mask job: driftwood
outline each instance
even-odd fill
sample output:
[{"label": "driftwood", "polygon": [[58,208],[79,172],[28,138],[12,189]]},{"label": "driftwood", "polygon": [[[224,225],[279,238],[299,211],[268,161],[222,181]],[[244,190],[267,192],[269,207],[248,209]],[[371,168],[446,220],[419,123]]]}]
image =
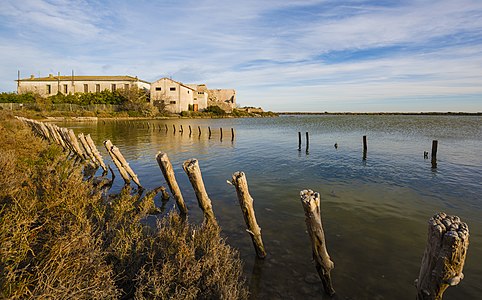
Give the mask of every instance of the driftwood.
[{"label": "driftwood", "polygon": [[253,199],[249,193],[247,181],[246,177],[244,172],[237,172],[233,174],[231,182],[236,188],[237,196],[246,224],[248,228],[247,231],[250,235],[257,255],[260,258],[266,258],[266,252],[263,243],[261,233],[261,229],[258,225],[256,220],[255,213],[253,206]]},{"label": "driftwood", "polygon": [[199,205],[203,212],[205,222],[217,225],[217,221],[216,221],[212,207],[211,201],[205,189],[198,161],[195,159],[189,159],[183,163],[183,168],[188,176],[191,183],[195,192]]},{"label": "driftwood", "polygon": [[106,140],[105,142],[104,140],[104,145],[107,151],[111,157],[125,183],[127,186],[130,182],[130,179],[128,174],[127,172],[122,165],[122,163],[120,162],[112,151],[113,144],[112,143],[110,140]]},{"label": "driftwood", "polygon": [[439,213],[430,218],[428,225],[428,236],[427,243],[423,257],[419,276],[416,281],[417,293],[417,300],[441,300],[444,292],[449,286],[455,286],[462,280],[464,276],[462,272],[469,243],[469,230],[467,224],[460,221],[460,218],[456,216],[449,216],[444,213]]},{"label": "driftwood", "polygon": [[172,194],[176,201],[176,203],[182,217],[184,218],[187,216],[188,210],[184,202],[182,194],[176,180],[174,172],[170,161],[166,153],[158,152],[156,159],[165,179]]},{"label": "driftwood", "polygon": [[322,282],[325,292],[329,295],[335,294],[332,284],[330,272],[334,268],[334,264],[331,260],[326,248],[326,245],[324,231],[322,225],[320,206],[320,197],[319,193],[308,190],[302,190],[300,194],[301,201],[305,212],[307,229],[311,240],[313,257],[317,271]]}]

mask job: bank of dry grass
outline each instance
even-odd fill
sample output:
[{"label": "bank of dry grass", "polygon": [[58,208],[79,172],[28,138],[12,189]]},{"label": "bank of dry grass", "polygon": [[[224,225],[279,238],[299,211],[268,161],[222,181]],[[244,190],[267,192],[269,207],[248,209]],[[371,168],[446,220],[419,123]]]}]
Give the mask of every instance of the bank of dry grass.
[{"label": "bank of dry grass", "polygon": [[8,115],[3,114],[0,123],[0,233],[0,298],[19,299],[29,298],[128,299],[242,299],[247,297],[247,291],[241,278],[241,264],[237,251],[225,244],[219,233],[219,228],[208,226],[191,226],[182,221],[176,213],[172,213],[158,222],[157,228],[148,227],[141,222],[154,208],[152,196],[139,197],[132,195],[130,189],[125,189],[118,195],[105,199],[94,187],[92,183],[84,180],[80,168],[59,148],[34,137],[28,129]]}]

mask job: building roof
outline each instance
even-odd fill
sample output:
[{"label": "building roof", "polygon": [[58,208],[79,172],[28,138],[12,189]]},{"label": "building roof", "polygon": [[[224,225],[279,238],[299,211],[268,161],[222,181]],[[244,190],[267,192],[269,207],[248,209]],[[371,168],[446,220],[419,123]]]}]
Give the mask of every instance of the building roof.
[{"label": "building roof", "polygon": [[148,81],[141,80],[136,77],[126,75],[124,76],[76,76],[78,75],[70,76],[72,75],[64,76],[58,76],[50,75],[47,77],[33,77],[16,80],[17,81],[33,81],[31,82],[40,81],[73,81],[71,80],[78,81],[138,81],[150,84]]},{"label": "building roof", "polygon": [[190,86],[174,80],[170,78],[166,77],[164,77],[154,82],[157,82],[165,79],[173,82],[191,90],[196,91],[196,89]]}]

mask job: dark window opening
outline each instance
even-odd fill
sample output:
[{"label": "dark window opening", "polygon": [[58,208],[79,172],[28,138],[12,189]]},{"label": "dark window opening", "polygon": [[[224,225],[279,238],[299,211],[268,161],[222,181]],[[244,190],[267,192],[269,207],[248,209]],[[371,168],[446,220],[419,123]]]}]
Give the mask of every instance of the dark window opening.
[{"label": "dark window opening", "polygon": [[160,91],[163,89],[160,87],[156,87],[155,89],[156,91]]},{"label": "dark window opening", "polygon": [[88,84],[84,84],[84,93],[88,93]]},{"label": "dark window opening", "polygon": [[66,84],[63,85],[64,93],[67,94],[68,92],[68,85]]},{"label": "dark window opening", "polygon": [[170,104],[176,104],[176,101],[170,101]]},{"label": "dark window opening", "polygon": [[116,84],[112,84],[111,86],[111,90],[113,93],[116,89]]},{"label": "dark window opening", "polygon": [[100,93],[100,84],[96,84],[96,92],[99,93]]},{"label": "dark window opening", "polygon": [[47,85],[46,88],[46,90],[47,94],[51,94],[51,85]]},{"label": "dark window opening", "polygon": [[170,87],[170,91],[176,91],[176,87]]}]

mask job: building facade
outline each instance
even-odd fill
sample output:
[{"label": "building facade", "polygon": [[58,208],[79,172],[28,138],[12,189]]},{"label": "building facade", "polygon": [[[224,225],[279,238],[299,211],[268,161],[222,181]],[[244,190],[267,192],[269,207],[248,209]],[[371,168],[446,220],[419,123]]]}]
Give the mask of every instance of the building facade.
[{"label": "building facade", "polygon": [[193,105],[193,97],[195,89],[179,82],[173,80],[169,78],[162,78],[152,83],[151,82],[150,93],[150,100],[153,105],[158,106],[163,108],[167,111],[173,113],[179,113],[183,111],[187,111],[190,109],[190,105]]},{"label": "building facade", "polygon": [[212,90],[208,90],[209,98],[208,102],[208,106],[218,106],[222,109],[227,112],[231,112],[235,107],[236,109],[236,91],[233,89],[210,89]]},{"label": "building facade", "polygon": [[118,89],[128,89],[132,87],[148,90],[150,89],[150,83],[131,76],[55,76],[51,74],[47,77],[36,77],[32,75],[30,78],[22,79],[17,79],[17,93],[20,94],[31,92],[36,93],[44,97],[55,95],[59,93],[66,94],[85,93],[92,92],[90,93],[100,92],[104,90],[114,91]]}]

